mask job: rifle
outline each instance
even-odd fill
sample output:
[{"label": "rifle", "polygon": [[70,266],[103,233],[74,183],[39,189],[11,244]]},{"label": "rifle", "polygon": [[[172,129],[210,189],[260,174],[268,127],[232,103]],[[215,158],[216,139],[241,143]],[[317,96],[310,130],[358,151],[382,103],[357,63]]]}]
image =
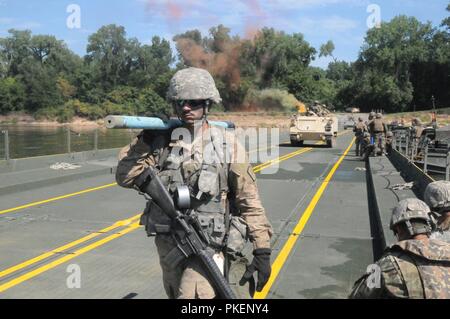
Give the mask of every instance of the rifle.
[{"label": "rifle", "polygon": [[202,231],[197,219],[187,214],[183,214],[180,210],[175,207],[174,200],[165,187],[153,167],[149,167],[138,179],[143,183],[137,182],[139,189],[150,196],[154,203],[159,206],[172,221],[173,229],[178,250],[177,255],[181,252],[184,257],[196,256],[206,271],[207,275],[220,298],[225,299],[237,299],[225,278],[222,274],[219,268],[208,251],[205,242],[209,242],[206,236]]}]

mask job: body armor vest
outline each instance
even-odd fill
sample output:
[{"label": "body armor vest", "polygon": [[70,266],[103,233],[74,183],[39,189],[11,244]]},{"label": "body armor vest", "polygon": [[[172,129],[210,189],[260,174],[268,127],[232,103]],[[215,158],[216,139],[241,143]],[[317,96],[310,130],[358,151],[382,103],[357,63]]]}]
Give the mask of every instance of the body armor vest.
[{"label": "body armor vest", "polygon": [[[190,157],[186,157],[186,149],[177,145],[176,141],[172,141],[169,145],[159,150],[157,158],[159,169],[159,175],[163,183],[171,194],[174,194],[178,186],[186,185],[189,188],[191,197],[191,208],[198,217],[199,222],[203,229],[209,237],[211,246],[217,248],[222,248],[224,244],[224,240],[230,223],[227,208],[228,178],[228,164],[222,162],[218,156],[216,161],[205,161],[203,154],[199,154],[198,150],[193,150]],[[146,212],[148,220],[146,224],[147,233],[150,236],[161,233],[169,233],[171,228],[171,221],[159,207],[150,200],[147,204]],[[210,139],[205,138],[204,143],[211,143],[215,152],[219,152],[219,148],[223,146],[212,135]],[[205,150],[205,145],[203,145],[201,152]]]},{"label": "body armor vest", "polygon": [[384,132],[384,127],[382,119],[376,119],[378,118],[374,119],[372,123],[373,127],[373,132],[375,133],[379,133]]},{"label": "body armor vest", "polygon": [[364,129],[364,124],[360,122],[358,122],[355,127],[355,136],[358,137],[362,138],[363,137]]},{"label": "body armor vest", "polygon": [[410,298],[443,299],[450,299],[450,256],[448,255],[449,249],[445,247],[446,243],[438,241],[430,240],[428,244],[424,244],[417,241],[407,241],[401,242],[394,246],[397,249],[401,249],[409,257],[406,259],[396,259],[403,276]]}]

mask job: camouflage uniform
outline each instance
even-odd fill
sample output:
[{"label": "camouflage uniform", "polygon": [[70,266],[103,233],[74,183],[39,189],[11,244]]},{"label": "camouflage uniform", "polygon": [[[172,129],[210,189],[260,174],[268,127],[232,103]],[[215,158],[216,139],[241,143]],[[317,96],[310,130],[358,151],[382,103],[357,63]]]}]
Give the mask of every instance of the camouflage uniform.
[{"label": "camouflage uniform", "polygon": [[421,121],[419,119],[415,118],[412,120],[413,138],[417,140],[420,139],[421,136],[424,129],[424,128]]},{"label": "camouflage uniform", "polygon": [[450,182],[446,181],[437,181],[429,184],[425,190],[424,195],[424,199],[434,213],[436,221],[436,226],[431,235],[431,238],[438,239],[450,243],[450,217],[448,212],[450,211]]},{"label": "camouflage uniform", "polygon": [[383,122],[381,114],[377,113],[376,118],[372,120],[369,124],[369,130],[371,134],[371,135],[375,140],[375,156],[378,155],[382,155],[383,153],[384,146],[385,140],[384,142],[384,137],[387,131],[387,129],[385,123]]},{"label": "camouflage uniform", "polygon": [[[446,299],[450,298],[450,246],[442,241],[431,239],[427,241],[419,240],[407,240],[399,242],[387,249],[384,255],[376,264],[380,270],[370,274],[366,274],[357,281],[350,297],[360,299],[368,298],[371,299],[379,298],[440,299]],[[379,288],[374,285],[374,282],[380,282]]]},{"label": "camouflage uniform", "polygon": [[363,138],[360,147],[360,156],[362,160],[366,160],[369,156],[372,151],[371,138],[370,134],[368,132],[364,132],[363,134]]},{"label": "camouflage uniform", "polygon": [[368,120],[368,124],[366,125],[369,125],[371,121],[375,118],[376,113],[372,111],[372,112],[369,113]]},{"label": "camouflage uniform", "polygon": [[322,117],[326,116],[331,112],[327,109],[326,105],[319,103],[320,102],[316,100],[311,107],[311,109],[317,116],[321,116]]},{"label": "camouflage uniform", "polygon": [[355,132],[356,142],[355,140],[356,152],[356,156],[360,156],[362,155],[362,151],[361,147],[363,142],[364,137],[364,133],[368,130],[361,117],[360,119],[359,117],[358,122],[355,126],[353,131]]},{"label": "camouflage uniform", "polygon": [[424,128],[421,122],[418,118],[414,118],[412,121],[412,125],[410,129],[410,135],[412,146],[411,146],[414,150],[419,151],[418,149],[419,147],[419,142],[421,137],[424,130]]},{"label": "camouflage uniform", "polygon": [[[190,142],[178,139],[171,139],[170,132],[166,133],[145,131],[141,132],[133,142],[121,150],[116,175],[117,183],[123,187],[132,188],[136,179],[150,166],[157,168],[162,181],[172,194],[177,185],[187,184],[191,191],[192,208],[198,215],[201,226],[209,236],[210,242],[209,249],[222,256],[225,251],[228,260],[234,262],[230,266],[230,277],[237,278],[232,272],[235,268],[244,273],[247,261],[244,250],[245,242],[250,239],[254,248],[270,249],[270,239],[272,235],[272,229],[259,198],[255,174],[245,155],[245,151],[235,138],[234,134],[203,125],[200,129],[201,133]],[[170,232],[171,221],[153,202],[149,201],[145,213],[141,219],[149,235],[156,235],[155,239],[163,274],[164,287],[169,298],[215,298],[215,292],[197,259],[186,259],[179,265],[168,264],[167,259],[170,254],[178,250]],[[194,99],[179,92],[197,90],[195,97],[204,98],[215,98],[218,102],[221,97],[217,93],[201,89],[195,82],[213,81],[205,70],[189,68],[178,72],[172,79],[168,95],[176,99]],[[227,163],[219,162],[208,163],[204,162],[205,143],[212,143],[216,156],[225,141],[232,141],[232,157]],[[234,290],[239,298],[249,298],[251,292]],[[239,286],[235,279],[229,284],[235,288]],[[243,159],[233,157],[244,154]],[[221,246],[224,242],[228,238],[226,247]]]},{"label": "camouflage uniform", "polygon": [[386,141],[385,143],[386,153],[389,153],[392,149],[392,145],[394,137],[393,133],[390,130],[386,135]]},{"label": "camouflage uniform", "polygon": [[369,268],[367,273],[357,280],[349,297],[357,299],[375,298],[444,299],[450,298],[450,247],[447,243],[434,239],[413,239],[417,235],[429,235],[431,228],[429,215],[430,211],[427,205],[420,200],[414,198],[400,201],[394,210],[391,219],[390,228],[395,232],[401,227],[408,232],[409,239],[400,241],[388,248],[381,259],[374,266]]}]

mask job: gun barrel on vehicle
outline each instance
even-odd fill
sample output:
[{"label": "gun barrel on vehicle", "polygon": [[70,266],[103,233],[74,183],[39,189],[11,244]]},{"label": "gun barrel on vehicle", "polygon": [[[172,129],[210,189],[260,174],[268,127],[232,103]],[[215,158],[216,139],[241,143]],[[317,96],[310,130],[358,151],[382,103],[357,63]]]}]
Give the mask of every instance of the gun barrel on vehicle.
[{"label": "gun barrel on vehicle", "polygon": [[[122,128],[131,129],[137,129],[160,130],[166,130],[176,128],[182,126],[182,121],[178,119],[172,119],[165,121],[157,117],[128,116],[122,115],[110,115],[105,118],[105,124],[108,129],[118,129]],[[234,128],[235,126],[232,122],[222,121],[209,121],[209,124],[226,128]]]}]

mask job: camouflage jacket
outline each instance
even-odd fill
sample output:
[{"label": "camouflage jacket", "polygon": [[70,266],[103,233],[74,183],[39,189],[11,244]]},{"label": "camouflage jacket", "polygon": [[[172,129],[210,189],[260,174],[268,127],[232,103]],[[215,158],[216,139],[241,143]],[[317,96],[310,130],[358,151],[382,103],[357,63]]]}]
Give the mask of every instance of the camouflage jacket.
[{"label": "camouflage jacket", "polygon": [[371,134],[380,133],[386,133],[387,131],[386,125],[382,119],[379,119],[375,118],[369,123],[368,127],[369,131]]},{"label": "camouflage jacket", "polygon": [[369,268],[374,271],[367,273],[357,280],[349,297],[358,299],[393,298],[416,299],[446,299],[450,298],[450,246],[446,243],[438,240],[430,239],[428,240],[407,240],[399,242],[387,249],[383,257],[374,266]]},{"label": "camouflage jacket", "polygon": [[[233,198],[232,206],[238,210],[239,214],[244,220],[248,227],[248,235],[253,244],[254,248],[270,248],[270,239],[272,235],[272,228],[267,218],[259,197],[255,174],[245,154],[244,160],[237,160],[231,159],[228,169],[228,190]],[[132,188],[134,184],[134,180],[149,166],[156,166],[162,153],[165,149],[177,147],[188,148],[194,153],[201,157],[202,149],[196,139],[188,144],[178,140],[170,142],[170,138],[168,139],[160,134],[149,136],[145,132],[141,132],[133,141],[131,144],[123,148],[119,154],[119,161],[116,173],[116,180],[119,185],[126,188]],[[226,136],[227,139],[235,141],[234,149],[241,149],[233,154],[242,154],[242,147],[233,136]],[[201,159],[193,164],[201,166]],[[182,168],[185,163],[192,164],[187,161],[182,163]]]},{"label": "camouflage jacket", "polygon": [[368,131],[368,129],[366,125],[362,122],[357,122],[359,123],[356,123],[354,128],[353,131],[355,132],[355,136],[359,138],[363,138],[363,133]]},{"label": "camouflage jacket", "polygon": [[446,242],[450,245],[450,217],[446,217],[439,216],[437,222],[437,226],[436,230],[432,232],[430,238],[437,239]]},{"label": "camouflage jacket", "polygon": [[416,139],[419,139],[421,137],[423,130],[424,132],[424,128],[423,126],[415,125],[417,126],[412,126],[412,137]]}]

